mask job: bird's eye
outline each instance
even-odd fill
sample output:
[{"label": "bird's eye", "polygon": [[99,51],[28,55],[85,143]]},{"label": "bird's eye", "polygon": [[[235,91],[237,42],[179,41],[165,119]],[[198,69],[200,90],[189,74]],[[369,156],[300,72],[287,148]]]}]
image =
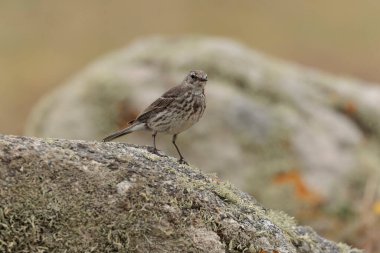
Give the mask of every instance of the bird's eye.
[{"label": "bird's eye", "polygon": [[193,73],[189,76],[191,76],[191,78],[195,79],[196,77],[197,76]]}]

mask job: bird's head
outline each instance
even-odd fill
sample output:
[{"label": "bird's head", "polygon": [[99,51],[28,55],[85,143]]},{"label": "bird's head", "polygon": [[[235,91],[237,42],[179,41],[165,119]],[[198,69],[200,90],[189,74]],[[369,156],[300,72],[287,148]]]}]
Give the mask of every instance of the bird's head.
[{"label": "bird's head", "polygon": [[205,84],[206,86],[207,79],[207,75],[204,71],[200,70],[191,70],[185,79],[185,82],[197,88],[204,88]]}]

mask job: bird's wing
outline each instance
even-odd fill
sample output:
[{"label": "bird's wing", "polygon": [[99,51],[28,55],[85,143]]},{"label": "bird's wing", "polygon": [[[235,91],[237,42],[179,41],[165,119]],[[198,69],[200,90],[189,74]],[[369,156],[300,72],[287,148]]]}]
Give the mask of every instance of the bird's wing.
[{"label": "bird's wing", "polygon": [[164,93],[161,97],[156,100],[143,111],[134,121],[142,122],[146,122],[151,116],[151,115],[156,114],[163,110],[168,106],[179,96],[183,94],[186,90],[187,89],[184,89],[183,85],[179,85],[170,89]]}]

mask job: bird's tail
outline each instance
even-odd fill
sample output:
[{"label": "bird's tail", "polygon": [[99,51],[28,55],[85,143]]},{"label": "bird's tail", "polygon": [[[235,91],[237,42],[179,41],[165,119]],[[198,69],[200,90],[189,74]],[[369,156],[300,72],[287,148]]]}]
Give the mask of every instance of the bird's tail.
[{"label": "bird's tail", "polygon": [[146,128],[145,124],[141,123],[134,123],[126,128],[116,132],[108,136],[103,139],[103,142],[108,142],[113,140],[117,138],[135,131],[146,129]]}]

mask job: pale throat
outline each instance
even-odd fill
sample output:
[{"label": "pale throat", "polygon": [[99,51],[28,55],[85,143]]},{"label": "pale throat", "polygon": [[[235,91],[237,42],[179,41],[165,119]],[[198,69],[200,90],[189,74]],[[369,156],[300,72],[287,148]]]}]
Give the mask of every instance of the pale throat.
[{"label": "pale throat", "polygon": [[202,86],[196,86],[194,89],[193,87],[192,94],[199,96],[204,94],[204,87]]}]

